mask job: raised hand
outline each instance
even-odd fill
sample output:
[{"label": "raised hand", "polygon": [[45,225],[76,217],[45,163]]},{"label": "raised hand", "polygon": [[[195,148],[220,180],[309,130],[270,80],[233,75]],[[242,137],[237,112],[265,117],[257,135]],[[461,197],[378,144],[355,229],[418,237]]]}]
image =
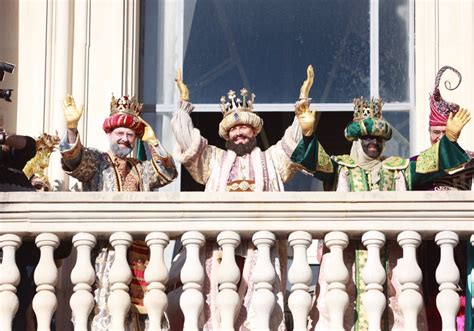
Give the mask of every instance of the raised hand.
[{"label": "raised hand", "polygon": [[144,133],[141,139],[143,141],[153,145],[159,142],[156,136],[154,131],[150,125],[145,120],[141,119],[141,120],[145,125]]},{"label": "raised hand", "polygon": [[300,94],[299,98],[300,100],[309,98],[309,93],[314,81],[314,70],[311,64],[307,68],[307,78],[303,83],[300,89]]},{"label": "raised hand", "polygon": [[66,96],[63,101],[63,110],[68,129],[73,129],[77,128],[77,125],[83,113],[84,109],[84,105],[82,105],[80,109],[77,108],[75,102],[74,98],[70,95],[66,95]]},{"label": "raised hand", "polygon": [[446,127],[446,136],[450,141],[455,142],[457,141],[463,128],[470,120],[470,114],[468,110],[464,108],[462,108],[453,115],[453,113],[450,113],[448,119]]},{"label": "raised hand", "polygon": [[295,107],[295,113],[298,119],[303,135],[308,137],[313,135],[316,117],[316,110],[310,110],[309,107],[310,103],[310,99],[306,98],[296,102]]},{"label": "raised hand", "polygon": [[176,78],[175,80],[177,84],[178,88],[180,92],[180,99],[185,101],[189,101],[189,90],[185,83],[183,82],[182,77],[182,73],[181,69],[178,69]]}]

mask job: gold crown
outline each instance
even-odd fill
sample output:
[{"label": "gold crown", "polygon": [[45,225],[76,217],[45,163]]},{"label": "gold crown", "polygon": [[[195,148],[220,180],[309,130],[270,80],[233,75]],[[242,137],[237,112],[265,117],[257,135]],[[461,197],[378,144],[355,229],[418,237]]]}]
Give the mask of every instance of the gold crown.
[{"label": "gold crown", "polygon": [[370,117],[379,119],[382,118],[382,108],[383,104],[382,99],[375,98],[371,98],[370,102],[363,99],[363,97],[353,99],[354,109],[354,115],[353,120],[354,122],[362,120]]},{"label": "gold crown", "polygon": [[36,139],[36,146],[37,152],[34,158],[30,159],[23,169],[23,171],[28,178],[31,178],[35,174],[47,178],[45,174],[45,170],[49,165],[50,156],[54,149],[60,143],[60,139],[57,134],[53,136],[46,133],[44,133]]},{"label": "gold crown", "polygon": [[142,110],[143,104],[138,102],[136,97],[129,98],[128,96],[123,96],[117,99],[112,95],[112,99],[110,105],[110,115],[119,114],[128,114],[134,116],[139,116]]},{"label": "gold crown", "polygon": [[230,113],[236,111],[242,111],[251,112],[253,111],[253,107],[255,96],[255,94],[251,93],[250,100],[248,97],[248,93],[247,89],[243,88],[239,91],[241,92],[242,99],[236,98],[236,94],[234,90],[230,90],[227,94],[229,100],[227,101],[223,95],[220,99],[220,103],[221,101],[220,107],[224,117]]}]

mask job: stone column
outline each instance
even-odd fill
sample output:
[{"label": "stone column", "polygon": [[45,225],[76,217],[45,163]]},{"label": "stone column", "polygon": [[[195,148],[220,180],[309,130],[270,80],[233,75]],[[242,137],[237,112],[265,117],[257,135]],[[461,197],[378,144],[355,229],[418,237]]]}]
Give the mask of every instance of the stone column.
[{"label": "stone column", "polygon": [[11,331],[12,329],[12,322],[19,306],[19,301],[16,293],[17,289],[16,288],[20,281],[20,273],[15,260],[15,252],[21,244],[21,239],[19,236],[12,234],[5,234],[0,237],[0,247],[3,252],[3,259],[0,265],[0,330]]},{"label": "stone column", "polygon": [[168,280],[168,271],[164,261],[164,249],[169,243],[169,239],[168,235],[162,232],[152,232],[146,236],[146,243],[150,249],[150,258],[149,263],[145,271],[144,276],[145,280],[148,284],[148,288],[144,298],[144,304],[148,314],[149,320],[149,331],[160,331],[163,314],[168,305],[168,300],[165,291],[165,285]]},{"label": "stone column", "polygon": [[253,330],[269,331],[269,322],[276,300],[273,290],[273,284],[276,274],[271,260],[270,251],[276,240],[276,238],[274,234],[268,231],[259,231],[253,235],[252,240],[258,251],[257,263],[256,264],[253,275],[253,281],[255,284],[255,292],[253,298],[253,308],[256,313],[254,324],[252,326]]},{"label": "stone column", "polygon": [[204,279],[204,270],[200,260],[199,253],[200,248],[205,244],[205,239],[204,235],[196,231],[191,231],[184,233],[181,240],[183,245],[186,249],[186,260],[182,268],[180,275],[183,286],[183,292],[180,298],[180,306],[184,315],[184,323],[183,330],[188,331],[198,331],[199,329],[198,321],[204,304],[204,300],[202,292],[202,283]]},{"label": "stone column", "polygon": [[349,299],[346,289],[346,284],[349,278],[349,273],[344,263],[343,256],[343,250],[348,246],[349,240],[347,234],[337,231],[327,233],[324,239],[326,246],[329,248],[330,252],[325,258],[329,258],[326,277],[328,285],[328,292],[326,293],[326,297],[330,320],[330,330],[343,330],[343,320],[345,311],[348,307]]},{"label": "stone column", "polygon": [[39,331],[49,331],[52,317],[57,307],[57,299],[55,293],[55,288],[58,278],[58,271],[55,264],[53,255],[54,251],[59,245],[59,239],[55,234],[49,233],[42,233],[37,236],[35,241],[36,245],[40,250],[40,259],[34,273],[34,281],[37,287],[36,290],[37,292],[33,299],[32,305],[35,313],[38,324],[37,329]]},{"label": "stone column", "polygon": [[222,249],[222,260],[219,267],[218,275],[219,291],[216,304],[218,308],[221,319],[220,322],[220,331],[234,331],[234,323],[237,307],[239,303],[239,296],[237,292],[237,285],[240,279],[240,271],[235,259],[235,249],[240,243],[240,236],[238,233],[231,231],[222,231],[217,238],[217,242]]},{"label": "stone column", "polygon": [[383,287],[386,280],[385,270],[380,260],[380,251],[385,243],[385,236],[383,233],[376,231],[367,231],[362,237],[362,242],[365,247],[367,247],[368,255],[367,263],[363,271],[363,280],[366,286],[364,295],[363,296],[363,305],[367,314],[369,330],[381,330],[381,317],[384,311],[386,304],[386,300]]},{"label": "stone column", "polygon": [[73,237],[72,242],[77,251],[76,263],[71,273],[71,281],[74,285],[74,293],[71,297],[70,304],[74,321],[74,331],[88,331],[88,318],[94,306],[94,299],[92,293],[92,286],[95,280],[95,270],[91,263],[91,250],[96,244],[96,239],[94,235],[89,233],[78,233]]},{"label": "stone column", "polygon": [[440,247],[440,261],[436,271],[436,280],[439,285],[439,292],[436,299],[436,304],[442,319],[442,326],[443,330],[456,330],[456,316],[460,307],[460,299],[457,290],[460,277],[459,269],[456,265],[454,258],[454,247],[458,244],[459,240],[458,235],[451,231],[442,231],[436,235],[435,240],[436,244]]},{"label": "stone column", "polygon": [[131,305],[131,301],[129,293],[129,285],[132,278],[132,274],[127,259],[127,250],[132,243],[132,236],[125,232],[115,232],[110,237],[110,242],[115,251],[115,257],[112,266],[111,265],[109,280],[110,278],[111,290],[110,295],[108,299],[107,304],[111,317],[111,329],[115,331],[125,331],[124,321],[129,309]]},{"label": "stone column", "polygon": [[308,247],[311,245],[312,237],[308,232],[300,231],[295,231],[289,235],[288,243],[293,249],[293,261],[288,273],[288,279],[291,284],[291,293],[288,300],[288,305],[291,311],[293,317],[294,331],[307,331],[308,316],[311,306],[311,296],[309,293],[309,287],[311,283],[312,275],[311,269],[308,263],[307,254]]},{"label": "stone column", "polygon": [[399,268],[396,276],[401,286],[402,292],[399,297],[398,302],[405,320],[405,328],[411,330],[417,330],[417,317],[423,306],[423,300],[420,291],[420,285],[422,281],[422,272],[416,260],[416,248],[421,244],[421,237],[418,232],[410,231],[404,231],[398,235],[397,240],[403,251],[403,257],[399,262]]}]

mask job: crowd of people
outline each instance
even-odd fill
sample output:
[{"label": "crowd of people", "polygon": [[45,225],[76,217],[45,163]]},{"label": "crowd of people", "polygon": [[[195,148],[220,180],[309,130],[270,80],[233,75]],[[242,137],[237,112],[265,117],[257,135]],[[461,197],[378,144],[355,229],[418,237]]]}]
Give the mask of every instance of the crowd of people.
[{"label": "crowd of people", "polygon": [[[439,88],[440,78],[447,69],[461,75],[452,67],[442,67],[436,77],[434,90],[430,97],[429,135],[433,146],[410,159],[397,156],[384,156],[385,143],[392,138],[392,128],[382,115],[383,103],[381,99],[354,98],[354,117],[344,130],[344,137],[352,143],[350,153],[343,155],[329,155],[319,141],[315,127],[316,111],[311,109],[310,91],[314,80],[314,70],[310,65],[294,108],[295,116],[279,142],[263,151],[258,147],[256,138],[262,129],[263,121],[254,111],[255,95],[243,88],[239,94],[229,90],[227,97],[222,97],[220,106],[223,116],[218,128],[220,136],[226,141],[224,149],[211,145],[194,126],[190,115],[194,108],[190,100],[189,91],[179,71],[176,80],[180,95],[180,100],[171,122],[177,148],[169,154],[157,138],[152,128],[141,116],[142,105],[135,97],[123,96],[110,100],[110,116],[104,120],[103,127],[109,142],[109,150],[105,152],[83,146],[77,126],[84,111],[84,107],[77,107],[72,96],[65,96],[63,107],[67,129],[63,139],[46,134],[35,139],[27,136],[11,135],[0,129],[0,191],[52,191],[46,173],[50,153],[55,149],[60,150],[64,172],[82,182],[82,191],[152,191],[170,183],[178,176],[174,159],[180,162],[196,182],[205,185],[205,192],[257,192],[284,191],[284,185],[298,170],[323,181],[325,190],[344,192],[430,190],[471,190],[474,171],[473,154],[463,149],[457,142],[463,128],[470,120],[469,111],[442,98]],[[110,318],[107,308],[107,299],[110,292],[109,271],[114,259],[114,253],[104,240],[99,242],[95,259],[97,275],[95,298],[97,303],[92,322],[92,330],[109,330]],[[252,302],[254,285],[250,276],[255,265],[256,253],[252,243],[243,241],[237,259],[242,276],[238,291],[242,305],[235,313],[236,329],[245,330],[250,329],[253,315]],[[143,290],[146,285],[141,275],[148,258],[144,242],[135,241],[129,251],[129,260],[135,278],[131,288],[132,301],[137,308],[130,314],[129,330],[144,330],[146,322],[143,305]],[[219,330],[216,300],[217,290],[218,246],[210,241],[205,247],[206,278],[204,292],[208,296],[209,308],[203,312],[203,330]],[[273,289],[278,301],[270,322],[272,330],[285,330],[283,294],[286,284],[285,278],[287,253],[286,246],[276,243],[273,254],[278,277]],[[352,242],[345,262],[355,274],[360,273],[365,265],[367,252],[360,244]],[[179,296],[182,290],[178,275],[185,252],[179,252],[170,271],[169,296]],[[356,309],[359,305],[353,304],[345,325],[347,329],[363,327],[366,317],[364,312]],[[317,304],[319,313],[319,323],[310,327],[323,330],[328,328],[328,317],[324,296],[320,293]],[[163,328],[182,330],[182,316],[179,311],[170,310],[167,318],[163,320]],[[403,320],[395,300],[390,300],[393,317],[384,316],[391,328],[403,328]],[[148,146],[149,160],[141,160],[130,156],[139,139]],[[386,245],[392,252],[386,262],[391,266],[395,264],[401,253],[393,242]],[[420,330],[436,330],[440,322],[427,319],[420,321]],[[355,303],[361,300],[364,284],[356,284],[350,301]],[[323,256],[318,285],[325,290],[325,260]],[[387,290],[387,297],[395,297],[400,290],[395,285]],[[433,308],[433,300],[426,301],[427,311]],[[430,296],[434,289],[427,287],[423,289]],[[390,276],[396,278],[396,270],[389,270]]]}]

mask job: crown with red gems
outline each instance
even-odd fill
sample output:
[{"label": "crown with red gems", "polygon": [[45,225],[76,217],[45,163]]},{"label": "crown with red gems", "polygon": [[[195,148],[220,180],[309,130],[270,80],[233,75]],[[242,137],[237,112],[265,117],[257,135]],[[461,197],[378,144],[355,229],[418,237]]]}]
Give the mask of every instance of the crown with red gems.
[{"label": "crown with red gems", "polygon": [[136,97],[129,98],[128,96],[123,96],[117,99],[112,95],[112,99],[110,105],[110,115],[119,114],[127,114],[139,117],[142,110],[143,104],[138,102]]}]

